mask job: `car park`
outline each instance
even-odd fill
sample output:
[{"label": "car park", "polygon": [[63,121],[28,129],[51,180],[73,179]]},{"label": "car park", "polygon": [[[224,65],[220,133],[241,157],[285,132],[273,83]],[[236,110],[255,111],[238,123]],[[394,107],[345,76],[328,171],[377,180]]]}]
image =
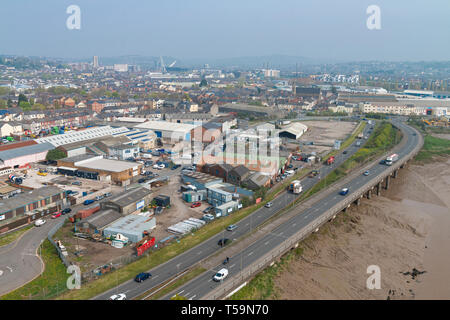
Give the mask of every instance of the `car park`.
[{"label": "car park", "polygon": [[139,282],[139,283],[146,280],[152,276],[150,273],[146,272],[143,272],[139,274],[135,277],[134,281]]},{"label": "car park", "polygon": [[230,239],[226,238],[223,238],[218,241],[218,245],[223,247],[224,246],[230,243]]},{"label": "car park", "polygon": [[344,188],[340,191],[340,195],[347,195],[349,191],[349,188]]},{"label": "car park", "polygon": [[57,212],[55,213],[50,217],[53,219],[60,217],[62,214],[61,212]]},{"label": "car park", "polygon": [[201,206],[201,202],[195,202],[189,207],[193,208],[200,207]]},{"label": "car park", "polygon": [[36,220],[34,224],[36,225],[34,226],[41,226],[46,223],[46,220],[44,219],[39,219],[37,220]]},{"label": "car park", "polygon": [[124,293],[120,293],[120,294],[113,295],[108,299],[111,300],[126,300],[126,295]]},{"label": "car park", "polygon": [[271,202],[267,202],[269,203],[266,203],[265,207],[268,208],[272,207],[273,203]]},{"label": "car park", "polygon": [[228,231],[234,231],[238,226],[233,224],[231,225],[230,225],[225,229]]},{"label": "car park", "polygon": [[228,270],[224,268],[223,268],[217,272],[213,277],[213,280],[217,282],[224,280],[227,276],[228,274]]}]

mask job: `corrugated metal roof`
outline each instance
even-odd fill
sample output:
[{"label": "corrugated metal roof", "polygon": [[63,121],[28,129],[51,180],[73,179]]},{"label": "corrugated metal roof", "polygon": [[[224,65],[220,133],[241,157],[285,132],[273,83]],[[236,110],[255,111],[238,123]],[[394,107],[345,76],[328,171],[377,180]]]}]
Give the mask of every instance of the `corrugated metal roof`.
[{"label": "corrugated metal roof", "polygon": [[51,143],[41,143],[43,144],[39,144],[18,148],[12,149],[4,151],[0,151],[0,159],[4,161],[4,160],[8,160],[16,158],[33,154],[40,153],[46,151],[51,150],[55,148]]}]

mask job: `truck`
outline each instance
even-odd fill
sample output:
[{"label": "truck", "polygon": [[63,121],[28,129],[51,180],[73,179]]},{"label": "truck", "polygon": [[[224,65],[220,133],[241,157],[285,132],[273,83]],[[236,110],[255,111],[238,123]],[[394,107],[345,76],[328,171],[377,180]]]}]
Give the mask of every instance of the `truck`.
[{"label": "truck", "polygon": [[23,179],[20,177],[18,177],[12,174],[9,175],[9,180],[10,182],[18,185],[23,183]]},{"label": "truck", "polygon": [[389,166],[391,165],[398,160],[398,156],[397,154],[393,154],[389,156],[388,156],[385,161],[385,164]]},{"label": "truck", "polygon": [[300,181],[299,180],[295,180],[291,182],[289,186],[289,191],[290,191],[295,194],[298,194],[302,192],[302,186]]},{"label": "truck", "polygon": [[335,157],[334,156],[330,156],[327,160],[327,165],[330,165],[334,163],[335,159]]}]

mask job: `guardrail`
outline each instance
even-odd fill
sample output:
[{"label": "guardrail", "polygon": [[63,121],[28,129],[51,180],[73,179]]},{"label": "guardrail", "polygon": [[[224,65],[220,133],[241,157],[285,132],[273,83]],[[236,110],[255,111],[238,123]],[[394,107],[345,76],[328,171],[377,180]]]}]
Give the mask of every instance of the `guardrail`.
[{"label": "guardrail", "polygon": [[[274,261],[278,257],[297,246],[299,242],[307,237],[311,233],[324,224],[344,209],[348,207],[365,193],[374,188],[381,181],[397,170],[406,162],[412,159],[420,150],[423,144],[423,139],[419,138],[419,142],[409,154],[400,159],[381,174],[375,177],[340,202],[335,205],[322,215],[311,222],[305,227],[273,249],[256,261],[228,280],[211,292],[200,298],[202,300],[215,300],[223,297],[234,288],[240,285],[254,274],[263,269]],[[421,137],[417,130],[412,128],[419,137]]]}]

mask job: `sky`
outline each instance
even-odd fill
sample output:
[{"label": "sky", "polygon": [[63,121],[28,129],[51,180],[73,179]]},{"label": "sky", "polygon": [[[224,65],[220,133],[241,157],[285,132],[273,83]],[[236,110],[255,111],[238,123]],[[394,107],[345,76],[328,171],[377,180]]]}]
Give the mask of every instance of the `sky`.
[{"label": "sky", "polygon": [[[156,56],[170,56],[178,58],[212,58],[216,59],[247,56],[261,56],[277,54],[323,59],[350,61],[374,60],[409,61],[450,60],[450,0],[213,0],[2,0],[0,7],[0,54],[73,58],[87,58],[95,55],[106,57],[129,55]],[[377,5],[380,9],[381,29],[369,30],[366,24],[370,14],[365,13],[369,5]],[[66,22],[70,15],[65,12],[70,5],[77,5],[80,9],[80,29],[67,29]]]}]

